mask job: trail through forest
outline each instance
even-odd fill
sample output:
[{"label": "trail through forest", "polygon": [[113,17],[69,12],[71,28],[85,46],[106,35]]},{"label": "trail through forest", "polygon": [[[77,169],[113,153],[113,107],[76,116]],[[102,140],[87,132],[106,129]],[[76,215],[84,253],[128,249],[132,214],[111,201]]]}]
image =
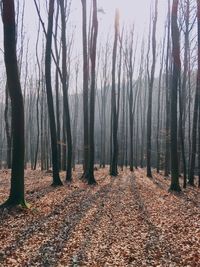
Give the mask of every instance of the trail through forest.
[{"label": "trail through forest", "polygon": [[[38,171],[26,171],[26,179],[27,199],[32,205],[30,210],[18,209],[1,211],[0,217],[1,221],[0,228],[0,266],[78,266],[120,266],[156,266],[169,267],[187,266],[196,267],[200,266],[200,201],[199,188],[189,188],[180,194],[168,194],[169,180],[162,176],[154,173],[152,180],[145,177],[145,170],[139,169],[132,173],[126,170],[116,178],[107,175],[108,169],[96,171],[97,185],[90,187],[79,180],[81,173],[77,170],[74,174],[74,182],[55,189],[50,186],[51,178],[49,174]],[[9,172],[1,172],[0,189],[0,197],[1,201],[5,198],[7,193]]]}]

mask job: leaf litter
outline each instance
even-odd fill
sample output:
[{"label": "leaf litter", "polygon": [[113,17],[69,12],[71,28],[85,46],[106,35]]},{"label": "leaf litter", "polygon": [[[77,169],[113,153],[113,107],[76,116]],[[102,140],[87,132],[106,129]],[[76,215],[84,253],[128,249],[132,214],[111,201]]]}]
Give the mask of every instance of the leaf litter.
[{"label": "leaf litter", "polygon": [[[26,194],[27,201],[31,204],[31,208],[27,210],[19,207],[9,210],[5,209],[0,211],[0,266],[23,267],[29,266],[70,267],[86,266],[97,267],[118,267],[134,266],[143,267],[200,267],[200,196],[198,187],[189,187],[180,194],[174,194],[168,193],[170,181],[154,171],[152,179],[147,178],[144,169],[138,169],[131,173],[128,169],[120,172],[118,177],[112,177],[108,175],[108,168],[96,170],[95,175],[98,185],[90,187],[80,180],[81,170],[79,166],[73,174],[73,182],[57,188],[51,187],[51,174],[40,171],[25,170]],[[10,171],[0,171],[0,201],[4,202],[9,192],[9,183]],[[61,172],[61,176],[64,182],[65,174]]]}]

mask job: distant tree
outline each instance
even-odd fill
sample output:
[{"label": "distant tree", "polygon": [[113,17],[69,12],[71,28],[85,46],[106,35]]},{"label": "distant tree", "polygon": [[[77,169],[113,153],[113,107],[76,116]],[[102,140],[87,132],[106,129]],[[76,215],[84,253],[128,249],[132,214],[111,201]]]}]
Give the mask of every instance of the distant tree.
[{"label": "distant tree", "polygon": [[133,171],[133,156],[134,158],[133,151],[133,131],[134,117],[134,113],[135,107],[133,101],[133,88],[134,90],[133,77],[134,67],[135,63],[135,59],[133,51],[133,47],[134,31],[134,26],[130,33],[130,42],[129,47],[127,53],[129,54],[128,63],[127,62],[128,68],[129,83],[128,92],[129,111],[129,122],[130,148],[129,159],[130,171]]},{"label": "distant tree", "polygon": [[101,85],[100,98],[101,96],[100,103],[101,108],[100,110],[100,114],[101,134],[101,152],[100,167],[101,167],[105,168],[106,154],[106,119],[107,121],[106,111],[108,95],[109,81],[109,61],[108,63],[109,57],[109,52],[110,52],[109,48],[109,44],[108,40],[105,47],[106,48],[101,51],[103,51],[102,56],[102,70]]},{"label": "distant tree", "polygon": [[78,125],[79,109],[79,103],[78,86],[79,68],[79,62],[77,62],[75,68],[75,77],[76,85],[75,94],[74,99],[75,97],[74,106],[74,110],[73,127],[73,131],[72,129],[73,135],[73,148],[72,161],[72,166],[74,171],[75,169],[76,164],[75,159],[76,159],[77,141],[77,133]]},{"label": "distant tree", "polygon": [[11,184],[10,194],[8,200],[1,206],[12,206],[20,204],[25,207],[26,205],[24,193],[24,144],[24,110],[23,99],[19,76],[19,71],[17,62],[16,49],[16,36],[15,15],[15,11],[14,0],[3,0],[3,10],[4,40],[4,57],[6,69],[7,79],[8,88],[11,101],[12,115],[12,132],[13,142],[12,161]]},{"label": "distant tree", "polygon": [[38,155],[39,149],[39,139],[40,135],[39,118],[39,102],[40,98],[41,82],[41,69],[39,57],[38,52],[39,41],[40,29],[40,22],[38,25],[37,37],[36,44],[36,57],[38,70],[38,74],[37,91],[36,105],[36,109],[37,131],[36,146],[34,162],[34,166],[33,169],[36,170],[37,166]]},{"label": "distant tree", "polygon": [[151,144],[152,124],[152,100],[153,88],[155,71],[156,59],[156,36],[157,16],[157,12],[158,0],[155,0],[155,12],[153,21],[152,38],[152,61],[151,72],[149,76],[148,74],[149,86],[149,94],[148,101],[147,120],[147,177],[152,177],[151,168]]},{"label": "distant tree", "polygon": [[177,16],[178,10],[179,0],[173,0],[172,6],[171,21],[171,25],[172,45],[173,67],[172,79],[171,90],[171,100],[170,98],[171,104],[171,141],[170,145],[171,151],[171,181],[170,190],[173,191],[181,191],[181,189],[179,183],[179,176],[178,157],[177,134],[177,105],[178,93],[178,89],[180,78],[181,65],[180,56],[180,43],[179,30],[177,20]]},{"label": "distant tree", "polygon": [[165,36],[167,35],[164,35],[164,37],[161,49],[161,57],[160,61],[161,65],[159,74],[158,89],[158,95],[157,112],[157,132],[156,136],[157,152],[157,173],[159,173],[160,169],[160,162],[161,150],[160,137],[160,133],[161,115],[161,88],[163,73],[164,58],[165,42]]}]

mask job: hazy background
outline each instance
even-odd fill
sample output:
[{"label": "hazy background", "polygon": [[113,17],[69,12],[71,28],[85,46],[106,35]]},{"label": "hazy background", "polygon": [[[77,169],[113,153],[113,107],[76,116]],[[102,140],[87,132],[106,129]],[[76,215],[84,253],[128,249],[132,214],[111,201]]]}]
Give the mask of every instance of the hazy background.
[{"label": "hazy background", "polygon": [[[120,27],[125,26],[128,30],[135,24],[135,41],[137,37],[140,43],[144,36],[147,41],[148,37],[150,14],[151,8],[154,8],[154,1],[148,0],[98,0],[98,8],[102,8],[105,13],[98,12],[99,27],[98,40],[98,45],[104,45],[108,37],[112,47],[112,41],[114,30],[114,17],[116,8],[118,8],[120,12]],[[38,17],[33,0],[25,0],[25,16],[24,20],[25,38],[25,47],[29,41],[29,46],[28,50],[29,56],[29,70],[32,74],[34,72],[36,59],[35,54],[36,39],[37,35],[38,21]],[[67,34],[71,35],[72,31],[74,35],[74,43],[73,56],[74,62],[72,62],[72,71],[73,69],[73,63],[79,58],[81,65],[82,59],[82,30],[81,26],[82,20],[82,7],[81,0],[72,0],[72,3],[70,17],[67,26]],[[158,44],[162,41],[167,12],[167,0],[159,0],[158,7],[157,39]],[[3,57],[3,27],[2,20],[0,20],[0,66],[4,68]],[[40,0],[41,12],[43,20],[47,25],[47,7],[48,1]],[[88,16],[90,11],[90,6],[91,0],[88,0]],[[140,47],[138,50],[138,56],[140,52]],[[42,28],[41,30],[41,38],[42,36]],[[73,75],[71,79],[73,80]]]}]

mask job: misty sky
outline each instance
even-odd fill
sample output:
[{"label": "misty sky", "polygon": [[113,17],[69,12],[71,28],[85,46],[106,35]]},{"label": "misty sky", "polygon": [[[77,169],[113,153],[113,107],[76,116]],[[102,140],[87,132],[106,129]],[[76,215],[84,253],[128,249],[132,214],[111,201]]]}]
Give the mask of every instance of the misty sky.
[{"label": "misty sky", "polygon": [[[121,24],[130,25],[135,24],[135,28],[140,35],[148,32],[149,17],[151,4],[155,2],[151,0],[98,0],[98,4],[99,8],[103,8],[106,14],[99,14],[99,39],[113,33],[113,25],[115,10],[117,7],[120,11],[120,16]],[[25,19],[25,27],[26,33],[28,38],[30,38],[30,42],[35,42],[36,36],[36,31],[38,20],[34,5],[34,0],[26,0]],[[81,38],[81,0],[72,0],[72,6],[70,18],[70,24],[76,26],[75,33],[77,43],[80,44]],[[159,39],[163,35],[164,23],[166,17],[167,9],[167,0],[159,0],[158,13],[158,25],[157,34]],[[3,48],[2,39],[2,21],[0,25],[0,30],[1,38],[0,47]],[[47,1],[40,0],[41,7],[45,10],[45,2]],[[45,15],[46,11],[43,11]]]},{"label": "misty sky", "polygon": [[[99,14],[99,40],[100,40],[109,34],[113,35],[113,27],[115,10],[117,7],[120,11],[120,15],[121,25],[124,24],[127,26],[135,24],[135,28],[137,32],[140,36],[148,32],[149,17],[151,4],[155,2],[151,0],[98,0],[98,4],[99,8],[103,8],[106,14]],[[75,33],[75,40],[78,45],[78,49],[81,42],[81,22],[82,18],[81,11],[81,0],[72,0],[72,5],[70,19],[70,25],[76,26]],[[26,0],[26,6],[25,23],[26,31],[33,42],[35,38],[34,32],[36,28],[37,22],[37,16],[33,2],[33,0]],[[164,22],[166,17],[167,7],[167,0],[159,0],[159,10],[157,35],[159,40],[163,36]],[[42,7],[42,0],[41,2],[40,2]],[[43,4],[46,2],[44,0]]]},{"label": "misty sky", "polygon": [[[154,4],[154,0],[98,0],[98,7],[103,9],[105,12],[105,14],[98,13],[99,25],[99,29],[98,42],[104,44],[108,36],[112,39],[114,31],[114,19],[115,9],[118,8],[120,12],[120,26],[124,25],[129,28],[134,24],[135,26],[135,31],[138,36],[141,40],[144,34],[147,38],[149,24],[150,10],[151,5]],[[25,3],[26,4],[25,11],[25,20],[24,24],[25,28],[26,36],[29,40],[29,52],[33,55],[28,57],[35,59],[35,54],[36,32],[38,23],[38,19],[33,0],[26,0]],[[72,0],[72,4],[70,18],[67,28],[67,31],[71,31],[73,27],[75,41],[75,45],[74,52],[81,60],[82,48],[82,39],[81,24],[82,20],[81,5],[81,0]],[[166,19],[167,11],[167,0],[159,0],[158,13],[157,36],[157,41],[159,44],[163,37],[164,29],[164,23]],[[47,1],[40,0],[41,11],[45,21],[46,16],[47,17],[46,13],[45,2]],[[3,26],[1,21],[0,26],[0,48],[3,49]],[[1,63],[3,54],[1,52]]]}]

